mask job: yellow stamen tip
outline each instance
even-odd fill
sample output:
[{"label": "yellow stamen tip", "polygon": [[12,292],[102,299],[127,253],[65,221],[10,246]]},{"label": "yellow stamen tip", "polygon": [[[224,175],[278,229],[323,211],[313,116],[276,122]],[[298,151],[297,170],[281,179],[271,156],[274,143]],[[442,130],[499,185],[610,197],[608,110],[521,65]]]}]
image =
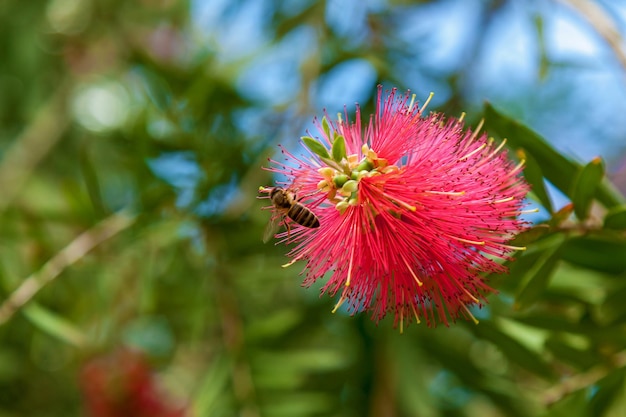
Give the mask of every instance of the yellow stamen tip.
[{"label": "yellow stamen tip", "polygon": [[507,197],[509,198],[504,198],[499,200],[495,200],[494,203],[502,203],[509,202],[514,200],[514,197]]},{"label": "yellow stamen tip", "polygon": [[420,113],[423,113],[428,106],[428,105],[434,96],[434,92],[430,92],[430,93],[427,99],[420,110]]},{"label": "yellow stamen tip", "polygon": [[479,322],[476,318],[471,312],[466,305],[462,305],[462,306],[465,311],[469,316],[472,321],[473,321],[476,326],[477,324],[478,326]]},{"label": "yellow stamen tip", "polygon": [[331,312],[334,314],[336,312],[346,299],[344,295],[342,293],[342,295],[340,298],[340,299],[332,310]]},{"label": "yellow stamen tip", "polygon": [[294,264],[297,260],[298,259],[295,259],[285,264],[281,265],[282,268],[286,268]]}]

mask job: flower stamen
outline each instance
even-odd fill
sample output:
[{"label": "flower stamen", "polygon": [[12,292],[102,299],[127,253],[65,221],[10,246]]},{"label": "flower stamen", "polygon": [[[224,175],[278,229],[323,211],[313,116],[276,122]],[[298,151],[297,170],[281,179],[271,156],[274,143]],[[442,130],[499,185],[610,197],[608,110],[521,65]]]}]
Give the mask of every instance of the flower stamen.
[{"label": "flower stamen", "polygon": [[456,192],[450,191],[441,191],[427,190],[429,191],[424,191],[424,193],[429,194],[441,195],[460,196],[465,195],[465,191]]},{"label": "flower stamen", "polygon": [[481,119],[476,127],[473,132],[468,143],[468,144],[473,142],[478,136],[484,124],[484,119]]},{"label": "flower stamen", "polygon": [[417,285],[421,287],[423,284],[423,283],[416,275],[404,257],[403,255],[402,258],[402,259],[405,265],[414,279],[416,281]]},{"label": "flower stamen", "polygon": [[527,249],[526,247],[509,245],[503,244],[497,244],[496,246],[513,251],[524,251]]},{"label": "flower stamen", "polygon": [[479,322],[471,312],[466,305],[467,304],[461,304],[462,307],[474,323],[474,324],[478,325],[479,323]]},{"label": "flower stamen", "polygon": [[[478,166],[481,166],[492,158],[500,152],[505,145],[508,139],[504,138],[497,148],[496,148],[486,157],[481,162]],[[494,138],[490,138],[491,141]]]},{"label": "flower stamen", "polygon": [[469,292],[465,287],[462,287],[463,292],[471,299],[474,303],[479,304],[480,302],[477,298],[470,293]]},{"label": "flower stamen", "polygon": [[483,143],[483,144],[468,154],[458,159],[458,161],[465,161],[469,159],[472,156],[486,148],[487,144],[485,143]]},{"label": "flower stamen", "polygon": [[420,321],[419,316],[415,307],[415,304],[413,303],[411,303],[411,305],[416,321],[417,324],[419,324],[421,323],[421,319]]},{"label": "flower stamen", "polygon": [[289,262],[280,266],[283,268],[286,268],[292,265],[297,262],[297,261],[301,259],[301,257],[296,257]]},{"label": "flower stamen", "polygon": [[417,211],[416,207],[411,205],[388,194],[382,191],[382,195],[387,198],[391,201],[396,203],[405,208],[413,212]]},{"label": "flower stamen", "polygon": [[339,308],[347,299],[346,292],[347,292],[347,288],[346,288],[342,291],[342,295],[341,295],[339,300],[331,312],[334,314]]},{"label": "flower stamen", "polygon": [[354,245],[351,249],[350,254],[348,271],[347,278],[345,284],[346,287],[349,287],[351,282],[352,269],[353,265],[354,247]]},{"label": "flower stamen", "polygon": [[423,103],[421,110],[420,108],[420,113],[423,113],[434,96],[434,92],[431,92],[428,97],[424,104]]},{"label": "flower stamen", "polygon": [[486,242],[482,241],[475,241],[466,239],[459,237],[446,234],[444,235],[446,236],[464,243],[466,243],[479,246],[484,246]]},{"label": "flower stamen", "polygon": [[515,176],[523,168],[525,164],[525,160],[522,159],[507,175],[507,177]]},{"label": "flower stamen", "polygon": [[539,212],[539,209],[537,208],[533,208],[535,209],[521,210],[510,212],[503,213],[503,215],[510,216],[517,216],[521,214],[531,214]]}]

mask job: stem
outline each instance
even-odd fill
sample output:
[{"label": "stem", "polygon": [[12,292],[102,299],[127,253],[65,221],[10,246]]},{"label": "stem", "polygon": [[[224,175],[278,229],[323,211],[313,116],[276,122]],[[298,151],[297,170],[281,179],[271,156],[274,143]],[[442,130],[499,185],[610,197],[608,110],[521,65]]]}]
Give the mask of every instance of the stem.
[{"label": "stem", "polygon": [[56,278],[67,268],[79,260],[95,247],[132,225],[137,217],[121,212],[112,215],[77,237],[41,267],[41,269],[27,277],[22,283],[0,306],[0,325],[5,323],[21,308],[27,303],[47,284],[51,282]]},{"label": "stem", "polygon": [[611,365],[599,365],[591,368],[586,372],[577,374],[565,379],[556,385],[548,389],[543,396],[543,400],[544,404],[549,405],[553,404],[568,395],[578,390],[586,388],[596,383],[613,371],[626,366],[626,351],[621,351],[611,358]]},{"label": "stem", "polygon": [[616,27],[615,23],[604,11],[598,4],[587,0],[562,0],[560,1],[568,5],[580,13],[589,23],[593,28],[608,44],[613,51],[621,65],[626,69],[626,53],[623,48],[623,41]]},{"label": "stem", "polygon": [[63,81],[44,106],[39,110],[34,119],[26,129],[17,137],[0,162],[0,188],[2,192],[0,196],[0,212],[4,211],[22,189],[24,184],[37,165],[62,137],[69,123],[69,117],[66,110],[69,87],[68,82]]}]

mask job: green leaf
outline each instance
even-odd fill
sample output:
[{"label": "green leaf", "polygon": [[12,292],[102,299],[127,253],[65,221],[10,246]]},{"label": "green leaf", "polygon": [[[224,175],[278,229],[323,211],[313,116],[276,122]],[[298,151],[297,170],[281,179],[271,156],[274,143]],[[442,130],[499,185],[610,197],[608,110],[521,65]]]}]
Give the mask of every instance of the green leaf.
[{"label": "green leaf", "polygon": [[596,193],[597,188],[601,182],[604,176],[605,167],[601,158],[597,157],[591,161],[579,172],[573,185],[572,196],[572,201],[574,205],[574,211],[576,215],[580,220],[584,220],[588,217],[592,202]]},{"label": "green leaf", "polygon": [[549,222],[551,226],[556,227],[560,226],[565,220],[569,219],[574,210],[574,207],[572,203],[568,203],[560,209],[555,213],[553,215]]},{"label": "green leaf", "polygon": [[192,415],[203,416],[215,415],[217,411],[224,408],[228,397],[228,387],[229,379],[233,371],[232,360],[228,357],[217,355],[211,363],[209,367],[203,371],[204,379],[198,384],[199,387],[193,397],[191,407],[193,411]]},{"label": "green leaf", "polygon": [[550,226],[546,224],[539,224],[522,232],[517,235],[509,244],[515,246],[519,247],[520,246],[524,247],[529,244],[534,242],[547,235],[550,231]]},{"label": "green leaf", "polygon": [[330,159],[330,156],[328,152],[327,148],[314,138],[306,136],[302,136],[301,139],[306,147],[312,152],[322,158]]},{"label": "green leaf", "polygon": [[572,345],[563,335],[557,334],[552,334],[549,339],[545,343],[545,347],[553,353],[554,357],[559,358],[559,361],[571,364],[577,368],[583,370],[588,369],[600,362],[600,357],[591,349],[581,349]]},{"label": "green leaf", "polygon": [[586,409],[588,405],[589,395],[587,390],[581,389],[572,393],[567,390],[559,390],[552,389],[543,393],[544,401],[549,407],[545,414],[541,414],[542,417],[588,417],[590,415]]},{"label": "green leaf", "polygon": [[134,73],[139,76],[143,82],[143,86],[147,95],[156,108],[163,112],[167,112],[171,106],[172,100],[172,95],[170,87],[166,79],[148,67],[135,68]]},{"label": "green leaf", "polygon": [[345,140],[344,136],[340,135],[335,138],[332,147],[332,157],[336,162],[340,162],[347,157],[345,144]]},{"label": "green leaf", "polygon": [[604,227],[609,229],[620,230],[626,230],[626,205],[612,207],[607,213],[604,220]]},{"label": "green leaf", "polygon": [[533,265],[522,278],[522,282],[516,295],[514,307],[520,311],[531,306],[539,299],[547,287],[554,271],[560,259],[560,255],[559,251],[565,238],[563,235],[555,235],[554,242],[552,247],[544,251],[537,261]]},{"label": "green leaf", "polygon": [[534,158],[529,154],[520,149],[518,152],[518,156],[525,161],[524,176],[526,180],[531,186],[531,192],[534,193],[545,208],[551,213],[553,212],[553,207],[549,196],[545,187],[544,176],[540,166]]},{"label": "green leaf", "polygon": [[330,125],[326,117],[327,116],[324,116],[321,122],[323,131],[328,139],[329,140],[333,139],[332,138],[332,136],[330,132]]},{"label": "green leaf", "polygon": [[505,333],[492,322],[488,321],[483,321],[477,326],[472,326],[471,329],[477,336],[490,341],[496,345],[508,359],[522,367],[524,369],[546,378],[553,378],[553,371],[537,352],[531,350],[511,336]]},{"label": "green leaf", "polygon": [[[539,135],[517,121],[499,112],[487,102],[484,107],[485,127],[491,134],[495,133],[503,138],[507,137],[510,147],[522,149],[533,157],[541,168],[546,178],[561,191],[571,198],[573,183],[582,166],[562,155],[550,145]],[[608,180],[604,179],[596,191],[596,198],[607,207],[611,207],[626,203],[626,199]]]},{"label": "green leaf", "polygon": [[66,319],[34,302],[32,302],[21,310],[24,316],[35,326],[46,333],[72,345],[79,347],[85,346],[86,338],[83,332],[73,324]]},{"label": "green leaf", "polygon": [[542,167],[547,179],[551,181],[558,189],[567,194],[571,189],[571,184],[578,171],[581,167],[559,153],[553,148],[539,135],[524,125],[498,112],[488,102],[485,106],[485,127],[491,133],[496,133],[503,138],[507,138],[509,145],[515,148],[522,149],[533,157],[538,164]]},{"label": "green leaf", "polygon": [[599,307],[598,312],[598,319],[602,324],[609,325],[618,322],[623,323],[626,319],[626,301],[626,286],[616,289],[612,289],[608,294],[606,298]]},{"label": "green leaf", "polygon": [[622,241],[601,236],[573,238],[564,243],[561,258],[572,264],[599,271],[618,274],[626,272],[626,241]]},{"label": "green leaf", "polygon": [[567,332],[575,334],[595,334],[599,332],[599,329],[595,325],[586,323],[582,325],[580,322],[559,316],[547,315],[543,312],[536,312],[535,314],[522,317],[516,317],[515,321],[522,324],[540,329],[543,329],[558,332]]},{"label": "green leaf", "polygon": [[[595,416],[623,416],[625,411],[623,402],[625,382],[624,368],[619,368],[614,370],[596,384],[597,391],[590,400],[589,407],[590,415]],[[617,411],[616,408],[621,408],[621,412]]]}]

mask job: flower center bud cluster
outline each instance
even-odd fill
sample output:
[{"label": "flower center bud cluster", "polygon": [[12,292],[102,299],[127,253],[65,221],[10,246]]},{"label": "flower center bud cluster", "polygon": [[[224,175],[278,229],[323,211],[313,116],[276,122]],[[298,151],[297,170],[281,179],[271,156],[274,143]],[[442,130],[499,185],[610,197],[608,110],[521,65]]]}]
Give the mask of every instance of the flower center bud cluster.
[{"label": "flower center bud cluster", "polygon": [[363,155],[359,160],[359,155],[355,154],[348,155],[336,164],[318,169],[319,174],[324,178],[317,185],[317,189],[326,193],[329,200],[335,204],[335,207],[342,215],[349,206],[355,206],[359,204],[358,190],[360,181],[364,178],[387,173],[399,169],[396,165],[389,165],[387,160],[383,158],[379,158],[376,152],[364,144],[361,150]]}]

